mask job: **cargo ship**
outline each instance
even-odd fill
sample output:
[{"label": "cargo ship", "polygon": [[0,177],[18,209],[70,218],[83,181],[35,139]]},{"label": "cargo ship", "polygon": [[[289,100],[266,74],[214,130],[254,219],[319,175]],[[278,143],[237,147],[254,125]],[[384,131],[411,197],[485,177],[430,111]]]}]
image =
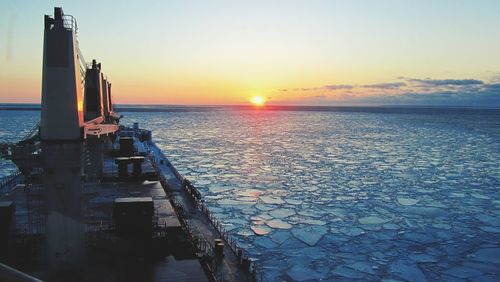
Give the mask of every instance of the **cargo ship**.
[{"label": "cargo ship", "polygon": [[80,49],[77,36],[78,26],[74,17],[64,14],[62,8],[56,7],[53,15],[44,17],[43,69],[41,97],[40,121],[19,143],[1,144],[1,156],[17,165],[18,172],[2,179],[0,183],[0,281],[263,281],[258,265],[227,233],[205,204],[199,191],[179,173],[153,141],[151,131],[139,128],[137,122],[131,127],[120,125],[122,117],[114,109],[111,82],[104,73],[102,64],[94,60],[87,64]]}]

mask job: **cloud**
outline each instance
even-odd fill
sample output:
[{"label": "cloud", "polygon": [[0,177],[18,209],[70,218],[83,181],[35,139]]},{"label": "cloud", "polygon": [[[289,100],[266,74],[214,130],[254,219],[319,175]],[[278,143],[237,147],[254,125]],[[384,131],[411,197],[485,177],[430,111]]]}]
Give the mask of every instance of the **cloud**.
[{"label": "cloud", "polygon": [[317,98],[324,99],[328,97],[325,95],[315,95],[317,96],[313,96],[313,98]]},{"label": "cloud", "polygon": [[343,84],[339,84],[337,85],[333,84],[331,85],[325,85],[321,88],[328,90],[337,90],[344,89],[349,90],[355,87],[352,85]]},{"label": "cloud", "polygon": [[475,79],[425,79],[407,78],[406,80],[410,82],[419,84],[423,85],[438,86],[449,86],[453,85],[456,86],[477,85],[483,85],[484,83],[483,81]]},{"label": "cloud", "polygon": [[313,91],[319,89],[316,87],[303,87],[301,88],[285,89],[280,90],[282,91]]},{"label": "cloud", "polygon": [[491,83],[500,83],[500,73],[495,73],[497,74],[494,74],[491,80]]},{"label": "cloud", "polygon": [[430,93],[416,92],[405,92],[394,94],[388,94],[364,96],[359,95],[357,96],[348,97],[348,99],[336,100],[333,96],[329,100],[324,98],[322,104],[327,104],[328,101],[332,104],[367,105],[405,105],[428,106],[459,106],[494,107],[500,107],[500,92],[489,91],[483,88],[481,91],[467,92],[443,91],[438,91]]},{"label": "cloud", "polygon": [[496,91],[494,90],[499,91],[500,91],[500,83],[497,83],[493,84],[488,84],[483,87],[489,90]]},{"label": "cloud", "polygon": [[321,89],[330,91],[337,90],[349,90],[354,88],[355,87],[354,85],[340,84],[338,85],[333,84],[329,85],[325,85],[321,87],[306,87],[287,89],[280,89],[278,90],[282,92],[293,91],[295,92],[300,91],[304,92],[311,91],[316,91],[321,90]]},{"label": "cloud", "polygon": [[403,82],[390,82],[388,83],[380,83],[363,85],[361,86],[365,88],[386,89],[397,89],[406,86],[407,84]]},{"label": "cloud", "polygon": [[340,84],[330,84],[319,87],[305,88],[295,88],[295,91],[300,91],[304,89],[308,89],[307,94],[298,98],[296,102],[299,103],[314,105],[404,105],[439,106],[470,106],[493,107],[500,108],[500,82],[495,80],[488,82],[477,79],[437,79],[427,78],[423,79],[417,78],[400,77],[398,79],[403,81],[377,83],[373,84],[360,85]]},{"label": "cloud", "polygon": [[449,106],[477,106],[496,107],[500,107],[500,93],[497,93],[483,89],[479,91],[467,92],[461,92],[448,91],[428,93],[402,93],[392,96],[386,96],[372,97],[371,102],[381,104],[390,104],[395,105],[399,104],[410,105]]}]

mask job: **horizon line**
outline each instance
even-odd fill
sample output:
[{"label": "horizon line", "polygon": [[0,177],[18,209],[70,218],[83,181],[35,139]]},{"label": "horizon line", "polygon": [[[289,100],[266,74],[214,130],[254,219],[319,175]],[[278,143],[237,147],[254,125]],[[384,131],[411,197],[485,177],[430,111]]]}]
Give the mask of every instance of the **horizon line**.
[{"label": "horizon line", "polygon": [[[500,106],[493,106],[473,105],[469,106],[465,105],[428,105],[422,104],[418,105],[404,104],[357,105],[311,105],[269,104],[261,106],[256,106],[248,104],[153,104],[122,103],[113,105],[118,108],[123,107],[127,108],[136,106],[143,107],[156,107],[187,108],[216,108],[220,107],[227,108],[242,108],[262,110],[278,110],[281,108],[294,108],[298,109],[300,108],[305,109],[309,108],[312,109],[316,108],[318,109],[325,108],[323,109],[332,108],[391,108],[395,109],[399,108],[440,109],[483,109],[500,110]],[[15,106],[23,107],[28,106],[40,107],[42,103],[0,103],[0,110],[16,110]],[[23,108],[18,110],[24,109],[39,110],[34,108]]]}]

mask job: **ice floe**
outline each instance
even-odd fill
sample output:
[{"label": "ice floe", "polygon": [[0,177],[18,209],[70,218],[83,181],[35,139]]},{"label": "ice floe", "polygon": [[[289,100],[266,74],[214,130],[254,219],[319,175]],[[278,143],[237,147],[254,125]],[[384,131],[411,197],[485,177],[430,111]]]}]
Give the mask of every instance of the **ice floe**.
[{"label": "ice floe", "polygon": [[387,222],[391,220],[390,219],[386,219],[375,216],[369,216],[367,217],[363,217],[358,219],[359,223],[362,224],[382,224]]},{"label": "ice floe", "polygon": [[313,246],[326,234],[328,230],[326,227],[320,226],[310,226],[306,227],[300,227],[292,229],[292,233],[294,237],[309,245],[309,246]]},{"label": "ice floe", "polygon": [[279,218],[285,218],[295,214],[296,213],[295,210],[287,208],[278,208],[276,209],[269,212],[269,213],[272,217]]},{"label": "ice floe", "polygon": [[409,206],[417,204],[420,201],[417,199],[407,198],[401,197],[397,197],[397,202],[401,205],[405,206]]},{"label": "ice floe", "polygon": [[416,264],[406,261],[401,260],[397,260],[391,264],[390,269],[391,273],[408,281],[422,282],[427,280],[424,274],[419,268]]},{"label": "ice floe", "polygon": [[453,276],[459,278],[465,279],[479,276],[483,274],[483,272],[479,270],[473,268],[462,266],[455,266],[445,271],[444,274]]},{"label": "ice floe", "polygon": [[264,225],[252,225],[251,227],[252,231],[254,231],[256,235],[265,235],[271,232],[271,229],[268,227]]},{"label": "ice floe", "polygon": [[280,219],[272,219],[274,220],[269,220],[265,222],[269,227],[279,229],[288,229],[292,228],[292,225]]},{"label": "ice floe", "polygon": [[479,250],[472,255],[473,259],[478,261],[491,263],[500,264],[500,248],[485,248]]},{"label": "ice floe", "polygon": [[294,281],[298,281],[319,280],[324,277],[323,276],[323,275],[304,265],[295,265],[286,272],[289,277]]}]

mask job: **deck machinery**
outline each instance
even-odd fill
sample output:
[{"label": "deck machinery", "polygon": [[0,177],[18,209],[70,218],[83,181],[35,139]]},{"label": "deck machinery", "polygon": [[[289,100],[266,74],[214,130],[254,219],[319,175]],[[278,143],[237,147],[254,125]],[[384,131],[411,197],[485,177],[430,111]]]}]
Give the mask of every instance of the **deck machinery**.
[{"label": "deck machinery", "polygon": [[76,20],[71,16],[64,14],[62,8],[55,8],[53,17],[45,16],[43,54],[43,70],[40,124],[22,141],[2,148],[3,157],[12,160],[18,167],[25,181],[6,191],[1,191],[0,202],[0,261],[6,267],[0,267],[0,280],[19,279],[26,274],[48,281],[180,281],[185,280],[202,281],[208,279],[190,244],[183,239],[181,225],[160,183],[152,161],[148,158],[146,141],[151,141],[151,132],[134,127],[128,128],[119,125],[120,116],[114,112],[110,81],[102,72],[102,65],[95,60],[87,65],[78,46]]}]

